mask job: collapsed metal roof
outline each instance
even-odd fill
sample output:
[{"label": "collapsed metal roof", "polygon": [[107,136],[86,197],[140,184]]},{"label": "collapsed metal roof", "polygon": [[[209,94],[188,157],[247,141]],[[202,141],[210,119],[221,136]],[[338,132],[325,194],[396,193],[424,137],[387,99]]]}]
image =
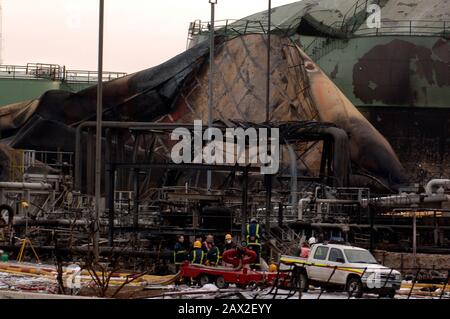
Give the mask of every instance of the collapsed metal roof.
[{"label": "collapsed metal roof", "polygon": [[[398,185],[405,180],[403,169],[391,146],[374,128],[321,70],[288,37],[274,35],[272,42],[272,62],[270,123],[311,120],[336,124],[350,134],[351,158],[354,163],[389,185]],[[148,121],[190,123],[200,118],[206,123],[207,108],[208,66],[206,58],[209,48],[203,43],[161,65],[105,84],[104,89],[104,120],[117,121]],[[214,95],[216,100],[213,112],[214,120],[241,120],[259,123],[265,122],[266,45],[265,36],[254,34],[231,39],[218,38],[215,59]],[[96,88],[92,87],[77,93],[58,91],[48,91],[36,102],[26,102],[6,108],[10,111],[0,115],[0,130],[9,130],[10,137],[7,141],[11,147],[22,149],[54,149],[73,150],[75,128],[82,122],[95,119],[96,101]],[[316,167],[321,155],[319,149],[313,148],[307,151],[309,167]]]},{"label": "collapsed metal roof", "polygon": [[[360,0],[304,0],[272,9],[272,25],[279,30],[290,32],[297,32],[302,24],[306,24],[318,32],[338,36],[359,36],[380,34],[380,32],[399,35],[406,34],[426,35],[439,34],[450,32],[450,0],[431,0],[427,1],[413,0],[380,0],[376,1]],[[231,24],[228,28],[245,34],[249,28],[253,30],[259,26],[262,31],[267,30],[267,10],[243,18]],[[376,4],[380,6],[382,28],[369,28],[365,22],[370,15],[368,11],[370,4]]]}]

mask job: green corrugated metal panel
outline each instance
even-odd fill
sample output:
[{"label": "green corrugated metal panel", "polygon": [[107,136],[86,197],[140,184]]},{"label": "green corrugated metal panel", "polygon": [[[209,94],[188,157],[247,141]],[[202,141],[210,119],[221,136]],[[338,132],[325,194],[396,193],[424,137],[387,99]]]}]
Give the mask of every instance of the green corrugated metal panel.
[{"label": "green corrugated metal panel", "polygon": [[47,91],[52,90],[58,90],[60,89],[75,92],[90,86],[90,85],[81,83],[73,84],[69,84],[58,81],[31,79],[4,79],[0,78],[0,106],[33,99],[37,98]]}]

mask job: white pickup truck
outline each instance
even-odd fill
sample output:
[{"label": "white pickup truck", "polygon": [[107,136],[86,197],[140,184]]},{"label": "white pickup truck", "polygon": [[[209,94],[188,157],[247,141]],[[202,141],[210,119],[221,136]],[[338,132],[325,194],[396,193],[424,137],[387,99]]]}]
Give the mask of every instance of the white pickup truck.
[{"label": "white pickup truck", "polygon": [[295,265],[302,290],[306,292],[310,284],[321,287],[329,291],[343,288],[352,296],[359,298],[366,292],[376,293],[383,297],[394,298],[396,292],[400,287],[402,279],[400,272],[386,267],[378,263],[371,253],[367,250],[357,247],[338,244],[314,244],[308,259],[292,256],[282,256],[279,262],[283,265],[291,266]]}]

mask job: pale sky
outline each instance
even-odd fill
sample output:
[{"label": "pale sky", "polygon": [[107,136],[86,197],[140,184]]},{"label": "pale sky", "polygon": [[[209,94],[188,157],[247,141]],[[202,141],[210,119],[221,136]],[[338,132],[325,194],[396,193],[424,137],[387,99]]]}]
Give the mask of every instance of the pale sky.
[{"label": "pale sky", "polygon": [[[24,65],[29,62],[50,63],[65,65],[70,69],[96,70],[97,66],[98,0],[0,0],[3,8],[3,64],[11,64]],[[105,71],[121,71],[131,73],[159,64],[186,50],[186,42],[189,23],[197,19],[204,21],[210,21],[210,5],[208,0],[105,0],[105,34],[104,65]],[[227,19],[237,19],[267,9],[267,0],[219,0],[216,9],[216,20]],[[272,0],[273,7],[295,2],[297,0]]]}]

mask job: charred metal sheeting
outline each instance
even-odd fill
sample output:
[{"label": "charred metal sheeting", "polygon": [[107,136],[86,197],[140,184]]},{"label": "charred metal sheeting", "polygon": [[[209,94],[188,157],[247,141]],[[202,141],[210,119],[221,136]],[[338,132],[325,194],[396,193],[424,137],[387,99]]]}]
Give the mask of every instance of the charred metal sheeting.
[{"label": "charred metal sheeting", "polygon": [[[208,45],[202,44],[178,56],[159,66],[145,70],[104,84],[104,120],[129,120],[135,118],[142,120],[150,120],[170,111],[171,105],[178,94],[181,86],[188,78],[202,63],[205,55],[209,52]],[[22,127],[35,116],[39,116],[43,121],[47,120],[57,122],[63,125],[74,126],[84,121],[95,119],[96,87],[94,86],[76,93],[71,93],[63,91],[47,91],[38,101],[28,101],[10,106],[3,107],[0,116],[1,131],[10,130],[16,137],[12,146],[23,144],[29,139],[24,135],[30,127]],[[19,131],[12,131],[17,127]],[[47,146],[41,143],[42,148]]]},{"label": "charred metal sheeting", "polygon": [[[401,165],[389,144],[357,110],[322,71],[287,37],[274,35],[272,39],[272,61],[270,122],[311,121],[330,122],[350,134],[350,156],[355,166],[394,187],[406,179]],[[104,120],[109,121],[155,121],[177,123],[191,123],[199,119],[207,122],[207,113],[208,64],[204,61],[209,49],[206,44],[201,44],[157,67],[106,83],[104,94],[105,106]],[[213,119],[225,121],[231,119],[261,123],[265,122],[265,116],[266,48],[265,36],[258,34],[250,34],[226,41],[221,38],[217,38],[217,50],[215,54],[214,94],[217,98],[213,113]],[[85,121],[95,119],[95,101],[96,87],[75,93],[49,91],[41,98],[34,114],[14,136],[12,147],[48,149],[48,144],[66,151],[74,133],[72,128]],[[309,153],[310,161],[320,162],[321,152],[316,149]],[[58,131],[50,127],[45,125],[58,125]],[[54,138],[42,138],[42,134],[50,135]],[[3,115],[14,118],[13,114]]]},{"label": "charred metal sheeting", "polygon": [[0,189],[4,189],[25,190],[50,190],[54,188],[51,184],[41,183],[32,183],[12,182],[0,182]]}]

